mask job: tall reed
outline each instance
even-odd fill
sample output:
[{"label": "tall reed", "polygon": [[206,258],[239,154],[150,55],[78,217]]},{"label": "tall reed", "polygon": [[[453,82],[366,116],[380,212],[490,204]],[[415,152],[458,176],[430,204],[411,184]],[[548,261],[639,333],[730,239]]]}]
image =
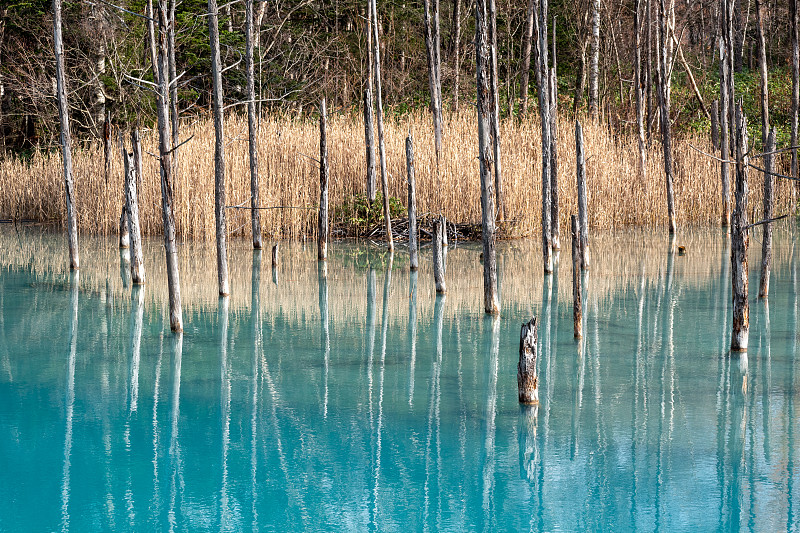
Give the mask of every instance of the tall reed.
[{"label": "tall reed", "polygon": [[[416,112],[392,118],[386,122],[386,150],[391,195],[404,200],[406,185],[404,140],[409,131],[414,135],[418,214],[443,212],[450,221],[480,223],[480,202],[475,115],[468,113],[449,116],[445,123],[443,152],[437,175],[432,127],[428,113]],[[648,151],[647,180],[642,180],[637,171],[637,146],[635,136],[609,132],[606,125],[587,121],[584,125],[590,224],[594,229],[611,229],[626,226],[666,226],[667,218],[660,144],[654,139]],[[318,128],[315,121],[276,115],[263,118],[259,127],[260,194],[263,210],[263,229],[268,238],[314,236],[318,193]],[[214,202],[213,127],[207,117],[183,123],[181,138],[190,140],[179,149],[175,185],[175,211],[178,235],[182,238],[214,238]],[[540,130],[537,116],[522,121],[506,120],[501,125],[508,233],[515,236],[536,235],[540,230]],[[60,155],[36,154],[30,162],[11,158],[0,162],[0,217],[62,223],[64,206]],[[711,153],[709,141],[692,135],[674,143],[676,209],[678,226],[718,224],[720,215],[719,163],[691,148],[691,144]],[[84,233],[105,234],[116,233],[122,202],[122,164],[115,149],[110,180],[105,179],[102,147],[97,143],[75,151],[74,162],[79,230]],[[363,123],[359,115],[344,114],[329,118],[330,205],[332,210],[366,190],[366,169],[363,142]],[[246,117],[233,114],[227,118],[227,194],[230,205],[250,205]],[[559,131],[559,191],[562,234],[566,230],[569,214],[576,212],[574,122],[562,116]],[[145,155],[140,213],[143,232],[151,235],[161,233],[160,190],[156,157]],[[229,233],[237,237],[250,234],[248,210],[229,209]],[[792,208],[792,188],[782,179],[776,188],[776,214],[786,213]],[[753,170],[750,205],[761,206],[761,177]],[[153,131],[143,134],[143,148],[151,154],[157,153]]]}]

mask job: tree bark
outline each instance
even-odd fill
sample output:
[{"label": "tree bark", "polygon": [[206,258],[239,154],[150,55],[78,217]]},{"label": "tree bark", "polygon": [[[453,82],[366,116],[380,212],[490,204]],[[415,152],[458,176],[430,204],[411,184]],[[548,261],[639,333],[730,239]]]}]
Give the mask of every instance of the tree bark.
[{"label": "tree bark", "polygon": [[141,285],[145,283],[145,271],[142,247],[142,240],[139,219],[136,154],[127,152],[121,136],[120,137],[120,146],[124,165],[125,179],[124,183],[125,199],[125,209],[127,216],[127,228],[129,235],[129,243],[131,251],[130,267],[131,271],[131,279],[134,285]]},{"label": "tree bark", "polygon": [[[721,223],[722,227],[727,228],[730,222],[730,189],[729,166],[727,162],[730,157],[729,108],[731,104],[729,100],[730,94],[728,88],[728,52],[725,38],[721,36],[720,41],[720,132],[721,184],[722,206]],[[720,20],[724,30],[724,17],[720,16]],[[723,4],[727,1],[722,0]]]},{"label": "tree bark", "polygon": [[577,197],[579,222],[581,237],[581,270],[589,270],[588,243],[588,214],[587,193],[585,167],[585,159],[582,127],[579,121],[576,120],[575,125],[576,159]]},{"label": "tree bark", "polygon": [[225,164],[223,108],[223,89],[222,84],[218,16],[218,8],[216,0],[208,0],[209,22],[209,30],[212,65],[213,116],[215,133],[215,208],[218,287],[220,296],[225,296],[230,293],[228,276],[227,259],[227,235],[226,212]]},{"label": "tree bark", "polygon": [[[173,159],[173,166],[177,167],[177,148],[179,144],[179,124],[177,83],[175,30],[176,18],[176,4],[178,0],[170,0],[169,10],[168,51],[169,56],[168,61],[170,85],[169,84],[171,112],[170,115],[171,119],[172,149],[171,155]],[[219,69],[222,68],[220,60],[217,63]],[[219,41],[217,28],[217,43]],[[213,18],[218,18],[216,13]]]},{"label": "tree bark", "polygon": [[416,201],[415,180],[414,165],[413,142],[411,135],[406,138],[406,149],[408,188],[409,245],[410,263],[410,270],[415,272],[418,268],[418,242],[416,212]]},{"label": "tree bark", "polygon": [[555,39],[553,45],[553,66],[550,71],[549,81],[550,99],[550,131],[551,135],[550,154],[551,158],[550,173],[551,205],[551,241],[553,250],[560,250],[559,209],[558,170],[557,135],[558,137],[557,117],[558,113],[557,108],[558,89],[555,62]]},{"label": "tree bark", "polygon": [[711,137],[712,145],[715,150],[719,150],[720,146],[719,119],[719,99],[712,101],[710,123],[711,121]]},{"label": "tree bark", "polygon": [[[437,64],[438,20],[438,9],[431,11],[431,0],[424,0],[424,34],[428,65],[428,74],[430,97],[430,108],[433,119],[436,157],[438,162],[441,153],[442,133],[442,120],[440,96],[440,81],[438,77]],[[438,0],[434,1],[438,8]]]},{"label": "tree bark", "polygon": [[571,215],[572,258],[573,282],[573,314],[574,338],[578,339],[582,338],[582,305],[581,282],[581,239],[578,219],[576,215]]},{"label": "tree bark", "polygon": [[644,90],[642,76],[642,62],[641,45],[642,23],[641,18],[642,4],[642,0],[635,0],[634,19],[634,35],[635,39],[634,50],[634,87],[637,129],[637,136],[639,155],[639,176],[643,183],[647,183],[647,155],[645,132],[644,99]]},{"label": "tree bark", "polygon": [[170,155],[171,147],[169,129],[168,53],[167,38],[168,25],[167,8],[167,0],[159,0],[158,24],[159,30],[158,63],[154,70],[158,69],[158,93],[156,101],[157,107],[159,139],[161,188],[162,196],[162,212],[169,296],[170,318],[170,327],[173,332],[183,332],[179,274],[175,233],[175,226],[173,208],[174,196],[174,185],[172,173],[172,159]]},{"label": "tree bark", "polygon": [[257,134],[258,126],[256,111],[255,76],[254,67],[253,0],[245,0],[245,40],[246,52],[245,56],[247,77],[248,141],[250,170],[251,208],[251,224],[253,248],[259,250],[263,248],[260,216],[258,152]]},{"label": "tree bark", "polygon": [[364,99],[365,144],[366,149],[367,183],[367,196],[370,206],[375,202],[376,196],[375,144],[374,133],[373,88],[373,72],[374,68],[372,40],[372,19],[371,0],[368,0],[367,27],[367,39],[368,43],[367,50],[368,69]]},{"label": "tree bark", "polygon": [[70,269],[76,271],[79,267],[79,256],[76,212],[74,204],[74,192],[69,109],[65,84],[61,13],[62,9],[62,0],[53,0],[54,34],[54,47],[56,63],[56,93],[60,124],[60,137],[63,157],[63,161],[67,222],[67,232],[69,253]]},{"label": "tree bark", "polygon": [[436,292],[438,294],[446,294],[445,269],[444,256],[442,235],[445,230],[443,219],[440,217],[435,220],[433,228],[432,246],[433,258],[433,269]]},{"label": "tree bark", "polygon": [[548,48],[547,43],[548,39],[547,24],[548,9],[547,0],[539,0],[538,26],[539,50],[539,96],[541,123],[542,161],[542,235],[544,273],[551,273],[553,269],[551,233],[552,229],[551,212],[552,208],[551,187],[551,147],[549,87]]},{"label": "tree bark", "polygon": [[[769,284],[772,256],[772,225],[770,222],[763,224],[762,253],[759,293],[759,298],[767,298],[769,291]],[[765,170],[763,181],[763,219],[768,220],[773,218],[773,185],[774,159],[773,155],[766,155],[764,160]],[[766,144],[764,146],[765,152],[770,152],[775,151],[775,143],[776,131],[774,126],[768,135]]]},{"label": "tree bark", "polygon": [[599,65],[600,43],[600,0],[592,0],[591,48],[590,55],[589,84],[589,113],[593,118],[597,118],[599,102]]},{"label": "tree bark", "polygon": [[383,201],[383,208],[388,245],[388,250],[393,251],[394,249],[389,206],[389,193],[388,178],[386,162],[383,121],[383,109],[381,83],[380,54],[380,49],[376,0],[370,0],[371,5],[373,25],[374,65],[374,78],[377,102],[377,115],[379,155],[380,155],[381,182]]},{"label": "tree bark", "polygon": [[520,338],[518,372],[517,376],[518,388],[518,398],[520,403],[525,404],[539,404],[538,389],[538,377],[536,368],[537,364],[537,323],[534,316],[528,323],[524,323],[521,328]]},{"label": "tree bark", "polygon": [[149,39],[149,45],[150,59],[152,64],[153,78],[155,84],[159,85],[158,71],[157,44],[155,34],[155,28],[154,28],[156,16],[153,6],[153,0],[147,0],[147,7],[146,14],[148,18],[147,21],[147,27]]},{"label": "tree bark", "polygon": [[454,0],[453,13],[453,41],[454,67],[453,102],[453,110],[458,113],[459,105],[459,88],[461,61],[460,37],[461,23],[460,19],[461,15],[461,4],[460,0]]},{"label": "tree bark", "polygon": [[[791,43],[792,65],[792,91],[790,125],[790,146],[795,147],[798,141],[798,121],[800,105],[800,45],[799,41],[800,25],[800,14],[798,11],[797,0],[789,0],[791,23]],[[791,149],[791,175],[795,178],[800,178],[798,171],[798,152],[796,148]],[[800,182],[796,182],[796,186],[800,187]]]},{"label": "tree bark", "polygon": [[492,161],[490,142],[490,115],[491,117],[488,71],[490,67],[487,38],[487,12],[485,0],[476,0],[475,4],[476,36],[475,40],[476,52],[477,101],[478,133],[481,192],[484,289],[484,308],[486,313],[496,315],[500,313],[500,303],[497,291],[497,279],[495,249],[495,212],[491,165]]},{"label": "tree bark", "polygon": [[320,196],[318,226],[318,261],[325,261],[327,258],[328,216],[328,179],[329,175],[326,132],[326,127],[327,115],[325,98],[323,98],[320,107],[320,173]]},{"label": "tree bark", "polygon": [[523,34],[522,49],[522,60],[520,86],[520,115],[525,116],[527,112],[531,55],[531,45],[534,28],[534,13],[536,5],[536,0],[528,0],[526,16],[526,20],[525,33]]},{"label": "tree bark", "polygon": [[669,15],[666,0],[660,0],[659,13],[659,31],[660,45],[658,83],[658,93],[663,153],[668,216],[668,226],[669,234],[674,235],[676,228],[673,189],[671,122],[669,113],[670,105],[670,91],[672,58],[670,52],[668,19]]},{"label": "tree bark", "polygon": [[492,101],[491,108],[491,126],[493,146],[495,190],[497,215],[501,220],[505,220],[505,211],[502,182],[502,168],[499,117],[500,113],[499,104],[499,85],[498,70],[497,25],[496,21],[497,15],[496,0],[488,0],[489,15],[488,22],[488,29],[490,60],[490,88]]},{"label": "tree bark", "polygon": [[733,300],[733,316],[731,350],[735,352],[746,352],[748,347],[749,325],[748,279],[748,261],[747,256],[749,244],[748,221],[748,167],[749,161],[748,152],[747,121],[740,104],[737,107],[736,138],[736,188],[735,193],[736,207],[733,213],[731,224],[731,249]]}]

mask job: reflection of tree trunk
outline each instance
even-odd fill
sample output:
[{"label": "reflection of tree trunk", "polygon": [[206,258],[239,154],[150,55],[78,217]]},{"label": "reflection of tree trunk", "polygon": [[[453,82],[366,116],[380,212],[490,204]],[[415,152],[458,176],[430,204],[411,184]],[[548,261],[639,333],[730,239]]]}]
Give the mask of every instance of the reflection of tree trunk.
[{"label": "reflection of tree trunk", "polygon": [[410,356],[409,375],[409,408],[413,407],[414,386],[416,355],[417,333],[417,285],[418,271],[414,270],[410,274],[409,322],[408,326],[409,330],[409,341],[411,352]]},{"label": "reflection of tree trunk", "polygon": [[180,414],[180,394],[183,336],[181,331],[172,337],[172,407],[170,416],[171,424],[171,430],[169,452],[169,457],[171,465],[170,480],[170,498],[168,514],[168,521],[171,531],[175,530],[177,526],[176,508],[180,509],[181,503],[177,501],[181,495],[183,484],[183,471],[182,454],[179,442],[179,430],[178,426]]},{"label": "reflection of tree trunk", "polygon": [[251,405],[251,448],[250,467],[251,471],[252,529],[257,532],[259,529],[257,507],[258,509],[258,491],[259,485],[257,480],[258,464],[257,442],[258,426],[259,380],[259,363],[263,347],[262,318],[260,304],[260,295],[262,256],[263,251],[256,247],[253,251],[251,274],[251,306],[253,345],[253,353],[251,369],[251,394],[252,398]]},{"label": "reflection of tree trunk", "polygon": [[136,412],[138,407],[139,373],[141,350],[141,341],[143,325],[144,301],[144,290],[138,287],[133,289],[132,294],[132,298],[135,310],[131,330],[131,341],[130,396],[130,403],[129,408],[131,413]]},{"label": "reflection of tree trunk", "polygon": [[[792,288],[790,300],[791,310],[791,320],[792,340],[790,369],[787,375],[786,391],[797,390],[796,375],[796,363],[798,356],[797,344],[798,334],[798,297],[797,274],[797,258],[795,254],[795,246],[793,243],[791,258],[791,280]],[[786,485],[787,489],[786,494],[790,495],[794,494],[795,461],[795,406],[796,398],[788,398],[786,402],[787,406],[787,453],[786,476],[787,480]],[[790,531],[798,521],[795,515],[794,501],[792,497],[787,497],[787,515],[786,530]]]},{"label": "reflection of tree trunk", "polygon": [[327,419],[328,397],[328,380],[330,349],[330,338],[328,308],[327,264],[324,262],[317,262],[318,282],[318,295],[322,334],[321,342],[323,349],[324,371],[324,393],[323,416]]},{"label": "reflection of tree trunk", "polygon": [[67,365],[67,370],[65,408],[65,422],[66,420],[61,489],[61,531],[68,531],[70,527],[69,505],[71,492],[71,453],[73,433],[73,421],[75,398],[75,373],[78,331],[78,308],[79,274],[76,270],[72,272],[70,282],[71,287],[70,294],[70,305],[72,313],[70,325],[69,355]]},{"label": "reflection of tree trunk", "polygon": [[[485,421],[484,454],[482,478],[483,499],[482,504],[483,510],[484,530],[497,530],[496,517],[496,505],[494,500],[495,478],[495,451],[497,400],[498,368],[500,332],[500,321],[498,316],[484,318],[484,336],[486,340],[486,360],[488,364],[487,373],[488,378]],[[491,326],[491,332],[485,331]]]},{"label": "reflection of tree trunk", "polygon": [[163,344],[164,338],[163,333],[160,336],[160,345],[154,375],[152,424],[153,430],[153,495],[150,507],[151,511],[151,516],[157,520],[161,520],[161,514],[162,498],[160,486],[159,463],[161,452],[161,444],[160,425],[158,422],[158,411],[160,395],[160,390],[161,372],[163,356]]},{"label": "reflection of tree trunk", "polygon": [[[430,487],[434,483],[432,470],[436,473],[436,494],[440,496],[441,488],[441,458],[440,454],[441,442],[441,424],[440,415],[442,355],[443,312],[446,299],[445,295],[437,295],[434,306],[434,317],[436,356],[433,362],[431,373],[430,396],[428,412],[428,420],[425,453],[425,468],[426,478],[424,486],[425,498],[424,502],[423,519],[424,528],[434,530],[441,530],[441,500],[438,496],[436,500],[439,504],[437,521],[432,523],[430,515],[430,501],[429,494],[435,491]],[[435,445],[436,454],[432,453]]]},{"label": "reflection of tree trunk", "polygon": [[230,443],[231,393],[231,373],[227,350],[228,346],[229,304],[230,298],[224,297],[219,300],[219,348],[222,418],[222,449],[221,466],[222,474],[220,496],[220,526],[226,529],[232,522],[232,511],[228,491],[228,454]]},{"label": "reflection of tree trunk", "polygon": [[393,259],[393,255],[390,251],[385,274],[383,297],[380,370],[378,400],[378,414],[376,432],[376,445],[374,475],[373,509],[374,525],[379,529],[383,529],[378,525],[379,507],[379,497],[380,491],[379,484],[381,472],[382,448],[383,404],[385,369],[385,363],[388,327],[388,305]]}]

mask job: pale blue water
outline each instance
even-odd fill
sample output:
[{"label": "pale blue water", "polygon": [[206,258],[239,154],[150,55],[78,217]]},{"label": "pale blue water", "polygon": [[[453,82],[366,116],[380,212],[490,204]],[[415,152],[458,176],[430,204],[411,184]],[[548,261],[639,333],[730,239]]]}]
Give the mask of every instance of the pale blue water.
[{"label": "pale blue water", "polygon": [[[150,242],[151,284],[142,296],[122,287],[119,258],[111,238],[83,248],[84,269],[77,278],[63,269],[66,256],[61,236],[1,228],[0,262],[0,531],[300,530],[455,531],[797,531],[800,512],[797,254],[792,253],[794,232],[779,232],[768,307],[751,295],[750,351],[745,359],[727,354],[730,333],[729,272],[721,233],[696,232],[686,257],[667,254],[666,239],[636,232],[604,238],[587,279],[583,344],[572,340],[571,268],[565,254],[558,275],[543,284],[536,243],[508,243],[500,248],[504,312],[497,322],[482,315],[479,248],[462,246],[450,252],[447,298],[435,300],[426,249],[415,298],[403,251],[396,252],[390,279],[386,258],[374,250],[367,260],[358,246],[333,243],[327,284],[317,278],[314,246],[289,245],[274,282],[267,252],[260,266],[244,243],[235,243],[231,262],[241,266],[230,302],[186,297],[184,336],[169,333],[157,270],[164,259],[157,240]],[[516,375],[520,324],[534,312],[539,320],[541,403],[537,413],[519,409]],[[213,262],[196,262],[209,289],[214,290]],[[751,294],[758,288],[756,252],[751,257]],[[49,260],[25,254],[28,248],[55,256]],[[619,267],[616,254],[630,255]]]}]

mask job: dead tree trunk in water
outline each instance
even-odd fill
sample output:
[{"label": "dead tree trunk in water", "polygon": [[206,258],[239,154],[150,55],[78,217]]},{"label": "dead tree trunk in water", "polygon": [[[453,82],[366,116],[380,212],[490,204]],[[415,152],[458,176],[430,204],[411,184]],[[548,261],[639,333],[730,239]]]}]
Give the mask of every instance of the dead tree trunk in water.
[{"label": "dead tree trunk in water", "polygon": [[318,224],[318,261],[325,261],[327,257],[328,217],[328,162],[326,132],[326,102],[324,97],[321,102],[320,111],[320,124],[319,122],[320,133],[320,198]]},{"label": "dead tree trunk in water", "polygon": [[542,237],[544,273],[551,273],[553,269],[552,254],[552,229],[551,212],[552,208],[551,189],[551,147],[549,85],[547,15],[548,17],[548,7],[547,0],[539,0],[538,26],[539,58],[539,77],[540,83],[539,96],[542,136]]},{"label": "dead tree trunk in water", "polygon": [[585,161],[582,127],[579,121],[576,120],[575,124],[576,154],[577,194],[578,212],[580,229],[581,259],[581,270],[589,270],[588,247],[588,210],[586,184]]},{"label": "dead tree trunk in water", "polygon": [[669,26],[668,22],[669,14],[666,4],[666,0],[660,0],[659,11],[659,29],[660,47],[658,75],[658,98],[659,102],[662,143],[663,153],[668,216],[668,226],[669,234],[673,235],[676,230],[673,188],[672,148],[670,110],[670,91],[672,60],[669,43]]},{"label": "dead tree trunk in water", "polygon": [[484,308],[486,313],[496,315],[500,313],[500,304],[497,289],[497,279],[495,249],[495,210],[491,167],[492,161],[490,142],[490,115],[491,117],[488,72],[490,67],[487,38],[487,12],[485,0],[476,0],[475,4],[476,36],[475,40],[476,52],[477,100],[478,130],[481,192],[482,222],[482,236],[484,263]]},{"label": "dead tree trunk in water", "polygon": [[525,116],[527,112],[529,85],[529,80],[531,57],[531,48],[534,29],[534,13],[536,6],[536,0],[528,0],[525,31],[522,44],[522,60],[520,86],[520,117]]},{"label": "dead tree trunk in water", "polygon": [[70,264],[70,269],[76,271],[79,267],[79,257],[76,213],[74,203],[74,188],[72,162],[69,109],[67,101],[67,94],[65,83],[62,32],[62,20],[61,16],[62,0],[53,0],[54,34],[54,47],[56,63],[56,93],[60,124],[60,137],[63,157],[63,161],[67,222],[67,230]]},{"label": "dead tree trunk in water", "polygon": [[168,25],[166,0],[159,0],[158,24],[159,28],[158,65],[154,66],[154,70],[158,70],[158,94],[156,99],[158,119],[161,188],[162,196],[162,212],[166,259],[169,296],[170,316],[170,327],[173,332],[182,332],[182,313],[173,206],[174,200],[174,185],[172,173],[172,162],[169,129],[169,108],[167,31]]},{"label": "dead tree trunk in water", "polygon": [[551,135],[550,152],[551,159],[550,172],[551,206],[551,241],[553,250],[560,250],[559,207],[558,175],[557,138],[558,133],[557,122],[557,97],[558,93],[555,60],[555,39],[553,45],[553,68],[551,68],[549,79],[550,99],[551,106],[550,111],[550,131]]},{"label": "dead tree trunk in water", "polygon": [[539,404],[538,389],[538,377],[536,368],[537,364],[537,326],[536,319],[534,316],[528,323],[524,323],[521,328],[517,379],[518,383],[518,398],[520,403],[527,404]]},{"label": "dead tree trunk in water", "polygon": [[442,234],[446,230],[444,226],[443,219],[440,217],[435,220],[433,228],[432,245],[434,279],[437,294],[445,294],[446,290],[444,256]]},{"label": "dead tree trunk in water", "polygon": [[[768,222],[763,224],[762,255],[759,291],[759,298],[767,298],[769,291],[769,284],[772,256],[772,224]],[[763,188],[763,220],[769,220],[773,218],[773,187],[774,155],[766,155],[764,161],[765,168]],[[765,152],[771,152],[775,151],[775,142],[776,131],[773,126],[767,138],[767,142],[764,146]]]},{"label": "dead tree trunk in water", "polygon": [[[364,113],[367,177],[367,195],[370,206],[375,202],[376,196],[375,146],[374,133],[373,92],[373,67],[372,28],[372,11],[368,6],[367,13],[367,43],[368,41],[367,53],[368,65],[366,86],[364,94]],[[371,6],[371,0],[367,3]]]},{"label": "dead tree trunk in water", "polygon": [[259,187],[258,156],[256,103],[254,61],[253,6],[253,0],[245,0],[245,32],[247,87],[248,130],[251,197],[251,222],[253,247],[258,250],[263,249],[259,205]]},{"label": "dead tree trunk in water", "polygon": [[747,256],[749,244],[748,223],[748,166],[749,162],[748,151],[747,122],[740,103],[737,107],[736,136],[736,185],[735,196],[736,206],[731,219],[731,250],[733,301],[733,316],[731,350],[735,352],[747,352],[749,331],[748,272],[748,261]]},{"label": "dead tree trunk in water", "polygon": [[500,112],[499,105],[499,93],[497,31],[497,12],[495,0],[488,0],[489,15],[488,20],[490,63],[490,88],[492,101],[491,108],[491,126],[493,146],[496,205],[496,213],[500,220],[505,220],[505,212],[502,182],[501,148],[500,143],[499,116]]},{"label": "dead tree trunk in water", "polygon": [[574,338],[578,339],[582,337],[582,305],[581,282],[581,256],[580,230],[577,215],[571,215],[572,258],[573,280],[573,310]]},{"label": "dead tree trunk in water", "polygon": [[[798,118],[800,106],[800,41],[799,37],[800,29],[800,14],[798,11],[797,0],[789,0],[791,23],[790,22],[791,34],[792,76],[792,94],[790,123],[791,127],[790,140],[790,146],[794,147],[797,146],[798,136]],[[800,177],[798,173],[798,153],[796,148],[791,149],[791,176],[795,178]],[[800,181],[796,184],[800,187]]]},{"label": "dead tree trunk in water", "polygon": [[[218,20],[218,8],[216,0],[208,0],[210,45],[212,58],[212,71],[213,115],[215,134],[215,208],[216,230],[218,286],[220,296],[225,296],[230,293],[228,277],[227,260],[227,233],[226,214],[225,163],[223,109],[223,95]],[[175,121],[173,117],[173,125]]]},{"label": "dead tree trunk in water", "polygon": [[124,187],[125,195],[125,209],[127,213],[127,226],[131,251],[130,267],[131,271],[131,279],[134,285],[140,285],[145,283],[145,270],[143,257],[141,231],[139,221],[138,194],[138,176],[135,152],[128,154],[123,141],[120,136],[121,153],[123,158],[125,175]]},{"label": "dead tree trunk in water", "polygon": [[[720,75],[720,126],[721,176],[722,210],[722,227],[728,227],[730,222],[730,188],[729,167],[727,162],[730,157],[730,141],[729,128],[731,125],[729,119],[729,108],[732,104],[729,101],[730,94],[728,88],[729,80],[728,63],[727,56],[728,54],[725,37],[720,37],[720,65],[719,69]],[[724,30],[724,19],[721,15],[720,19]],[[722,0],[723,4],[727,0]]]},{"label": "dead tree trunk in water", "polygon": [[418,244],[417,231],[416,208],[415,176],[414,169],[413,141],[410,134],[406,139],[406,150],[407,166],[408,188],[409,248],[410,258],[410,270],[415,272],[418,268]]},{"label": "dead tree trunk in water", "polygon": [[383,210],[385,221],[385,226],[388,243],[388,249],[390,252],[394,250],[389,205],[389,193],[388,178],[386,162],[383,121],[383,109],[381,83],[380,54],[376,0],[370,0],[373,24],[373,31],[374,79],[376,92],[377,106],[377,117],[379,154],[380,158],[381,182],[383,201]]}]

